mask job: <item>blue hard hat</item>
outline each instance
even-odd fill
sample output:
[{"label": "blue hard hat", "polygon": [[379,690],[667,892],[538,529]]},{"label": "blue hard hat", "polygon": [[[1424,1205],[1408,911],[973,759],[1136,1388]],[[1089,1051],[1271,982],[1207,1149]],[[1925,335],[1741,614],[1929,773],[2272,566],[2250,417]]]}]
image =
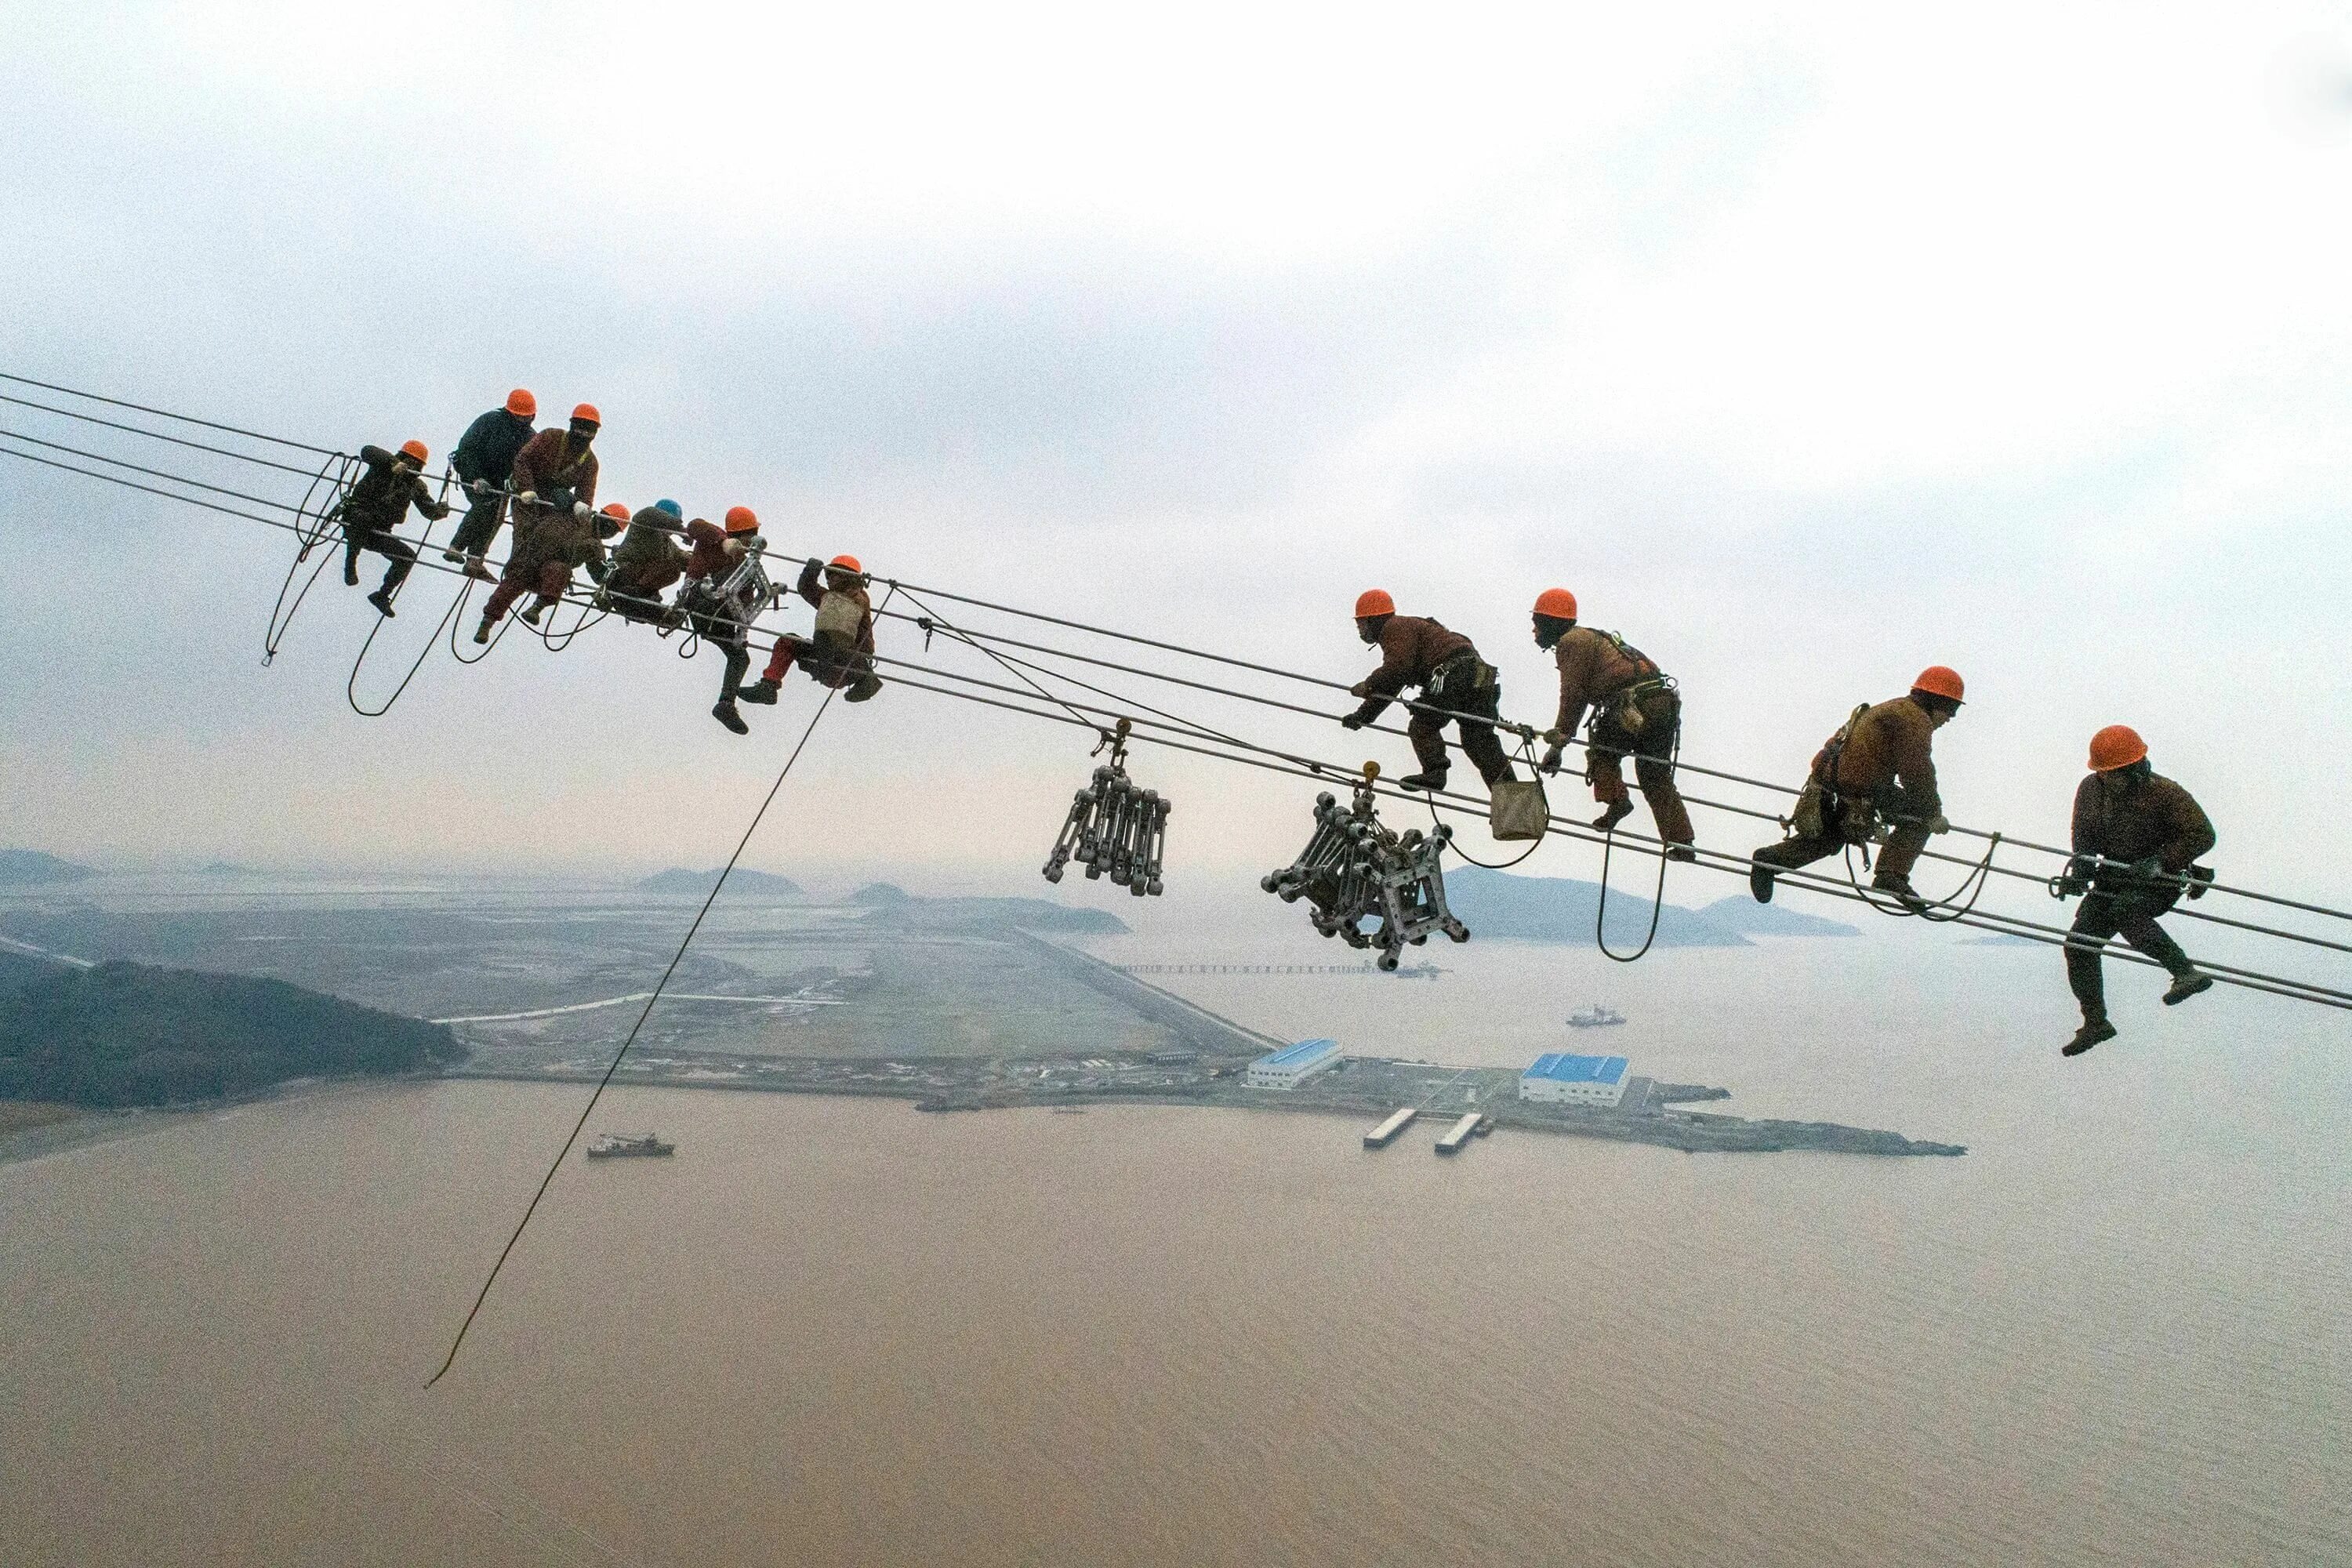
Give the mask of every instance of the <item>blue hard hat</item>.
[{"label": "blue hard hat", "polygon": [[678,502],[673,500],[664,499],[655,502],[655,510],[664,512],[674,518],[682,519],[682,510]]}]

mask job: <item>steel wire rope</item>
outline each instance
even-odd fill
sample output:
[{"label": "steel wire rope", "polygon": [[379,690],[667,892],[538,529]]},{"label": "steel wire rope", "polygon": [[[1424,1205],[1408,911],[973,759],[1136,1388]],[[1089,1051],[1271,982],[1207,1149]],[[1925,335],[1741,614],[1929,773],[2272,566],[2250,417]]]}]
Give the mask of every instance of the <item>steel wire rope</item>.
[{"label": "steel wire rope", "polygon": [[[923,591],[960,603],[965,603],[1094,633],[1185,653],[1209,659],[1275,674],[1338,689],[1345,689],[1338,682],[1261,665],[1178,645],[1096,626],[1062,617],[1047,616],[1040,612],[1024,611],[944,590],[928,589]],[[265,525],[301,532],[298,527],[193,497],[124,479],[120,476],[89,469],[32,453],[0,447],[0,452],[32,462],[182,502]],[[107,462],[175,482],[188,484],[195,488],[205,488],[242,500],[284,510],[298,510],[285,503],[205,484],[161,470],[96,454],[87,454],[57,443],[41,442],[57,449],[71,451],[77,455],[91,457],[93,460]],[[2223,892],[2329,918],[2352,920],[2351,912],[2217,881],[2204,885],[2205,890]],[[2338,943],[2300,933],[2234,921],[2199,910],[2179,910],[2174,911],[2185,917],[2224,925],[2252,932],[2331,949],[2336,951],[2352,951]],[[1993,839],[2043,853],[2071,858],[2071,852],[2033,841],[1955,826],[1950,831],[1967,836]],[[1687,763],[1678,763],[1680,770],[1723,778],[1761,788],[1775,789],[1789,793],[1787,787]],[[1770,814],[1690,796],[1691,803],[1719,810],[1731,811],[1769,820],[1781,820]],[[1276,701],[1255,694],[1205,686],[1202,683],[1185,682],[1245,700],[1264,702]],[[1926,857],[1974,868],[1975,864],[1958,858],[1928,850]],[[2025,879],[2042,880],[2026,873],[2001,867],[1995,867],[1991,869],[2002,875]],[[967,637],[987,638],[996,635],[967,627],[959,627]],[[1135,670],[1148,678],[1182,679],[1169,677],[1158,671]],[[1070,654],[1064,650],[1042,650],[1066,657],[1084,659],[1087,656]],[[305,447],[307,449],[323,452],[331,458],[344,456],[325,448]],[[2096,862],[2099,866],[2121,868],[2123,864],[2101,859]],[[1405,699],[1407,708],[1426,707]],[[1431,710],[1440,713],[1452,713],[1447,710]],[[194,423],[208,424],[212,422],[191,420]],[[1472,716],[1484,722],[1483,716]],[[300,443],[286,443],[296,446],[305,446]],[[223,427],[235,430],[234,426]],[[1518,726],[1508,726],[1516,731]],[[171,417],[185,417],[165,415]]]},{"label": "steel wire rope", "polygon": [[[394,689],[380,709],[364,708],[356,697],[356,681],[374,640],[393,616],[388,613],[379,616],[370,630],[353,663],[346,686],[347,702],[357,714],[369,719],[382,718],[400,700],[439,643],[445,631],[453,631],[457,614],[470,594],[471,579],[464,582]],[[421,553],[430,537],[430,523],[416,545]],[[398,590],[389,596],[390,601],[396,602]]]},{"label": "steel wire rope", "polygon": [[597,1105],[686,954],[701,926],[836,693],[829,688],[750,821],[623,1043],[614,1056],[485,1279],[457,1333],[443,1363],[424,1386],[431,1388],[450,1370],[488,1294]]},{"label": "steel wire rope", "polygon": [[336,455],[333,449],[123,400],[1,371],[1,380],[163,417],[323,456]]}]

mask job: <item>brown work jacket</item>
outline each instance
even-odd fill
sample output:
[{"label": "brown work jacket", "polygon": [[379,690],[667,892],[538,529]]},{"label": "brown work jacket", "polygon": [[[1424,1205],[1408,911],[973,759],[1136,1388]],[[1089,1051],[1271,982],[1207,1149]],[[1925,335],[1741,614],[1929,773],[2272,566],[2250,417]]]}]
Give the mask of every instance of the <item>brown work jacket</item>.
[{"label": "brown work jacket", "polygon": [[[1907,695],[1867,708],[1853,721],[1842,748],[1833,738],[1815,757],[1811,775],[1844,795],[1870,797],[1899,785],[1907,811],[1921,817],[1941,815],[1941,805],[1931,752],[1934,725],[1927,711]],[[1837,752],[1835,778],[1829,773],[1832,751]]]},{"label": "brown work jacket", "polygon": [[1353,689],[1353,696],[1393,698],[1408,688],[1424,685],[1439,666],[1465,652],[1475,652],[1471,640],[1432,618],[1391,615],[1381,631],[1379,644],[1383,657],[1381,665]]},{"label": "brown work jacket", "polygon": [[1642,680],[1656,678],[1661,673],[1654,661],[1602,632],[1580,626],[1567,632],[1552,649],[1560,679],[1560,700],[1556,728],[1564,736],[1574,736],[1587,709]]},{"label": "brown work jacket", "polygon": [[2072,840],[2074,852],[2120,862],[2136,862],[2154,855],[2167,872],[2179,874],[2212,848],[2218,838],[2208,816],[2188,791],[2176,782],[2158,774],[2138,781],[2119,773],[2089,774],[2079,784],[2073,809]]},{"label": "brown work jacket", "polygon": [[673,565],[682,572],[688,559],[687,552],[676,543],[674,535],[685,527],[657,508],[649,507],[638,510],[612,553],[614,570],[636,575],[649,574]]},{"label": "brown work jacket", "polygon": [[[509,481],[512,490],[543,492],[554,487],[570,488],[576,500],[593,505],[600,468],[593,447],[572,453],[568,445],[569,432],[562,427],[539,430],[514,458]],[[519,507],[515,512],[520,532],[544,521],[558,509],[544,506]]]}]

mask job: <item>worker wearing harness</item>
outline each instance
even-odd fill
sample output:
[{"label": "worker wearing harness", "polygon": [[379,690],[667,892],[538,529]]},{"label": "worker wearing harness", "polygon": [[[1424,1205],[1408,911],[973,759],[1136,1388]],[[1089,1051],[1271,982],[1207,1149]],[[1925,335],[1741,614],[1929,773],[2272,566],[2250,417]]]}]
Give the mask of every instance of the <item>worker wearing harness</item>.
[{"label": "worker wearing harness", "polygon": [[363,549],[383,555],[391,561],[380,587],[366,597],[387,618],[394,614],[393,597],[418,559],[415,548],[392,531],[404,521],[412,505],[431,521],[446,518],[450,508],[435,499],[420,476],[430,453],[422,442],[412,438],[394,453],[368,444],[358,454],[365,469],[339,503],[345,544],[344,583],[350,586],[358,584],[357,559]]},{"label": "worker wearing harness", "polygon": [[855,557],[842,553],[821,566],[814,558],[804,563],[795,591],[817,611],[812,638],[787,633],[779,637],[761,680],[744,687],[739,694],[742,702],[774,704],[783,678],[796,662],[812,679],[836,689],[845,689],[845,701],[864,702],[876,694],[883,684],[873,669],[874,616],[861,563]]},{"label": "worker wearing harness", "polygon": [[711,713],[723,726],[740,736],[750,731],[736,704],[741,682],[750,667],[746,638],[750,624],[766,605],[772,591],[758,560],[762,547],[757,516],[750,507],[738,505],[727,510],[724,530],[698,518],[686,524],[694,546],[686,564],[686,582],[678,602],[694,634],[720,649],[725,660],[719,698]]},{"label": "worker wearing harness", "polygon": [[1499,682],[1495,669],[1479,658],[1471,639],[1430,618],[1398,616],[1389,593],[1374,588],[1360,595],[1354,610],[1360,640],[1382,649],[1382,663],[1373,674],[1349,689],[1363,704],[1340,721],[1352,731],[1370,723],[1410,686],[1421,689],[1406,730],[1422,771],[1396,781],[1404,789],[1443,790],[1450,766],[1443,731],[1449,720],[1457,724],[1460,745],[1489,785],[1517,777],[1493,727],[1498,720]]},{"label": "worker wearing harness", "polygon": [[681,507],[676,500],[664,499],[635,513],[613,553],[603,592],[596,600],[600,607],[607,605],[626,619],[674,626],[684,618],[660,603],[660,595],[683,577],[689,554],[675,542],[674,535],[686,531]]},{"label": "worker wearing harness", "polygon": [[2083,1025],[2061,1054],[2077,1056],[2117,1034],[2105,1008],[2102,948],[2116,934],[2165,967],[2173,979],[2162,1000],[2171,1006],[2212,987],[2213,978],[2198,970],[2178,943],[2156,921],[2183,896],[2199,897],[2213,874],[2193,864],[2217,843],[2210,819],[2185,787],[2152,772],[2144,740],[2127,726],[2115,725],[2099,731],[2091,741],[2088,775],[2077,788],[2072,819],[2073,858],[2053,889],[2061,896],[2083,896],[2063,952],[2069,984],[2083,1011]]},{"label": "worker wearing harness", "polygon": [[1817,755],[1794,812],[1791,834],[1782,842],[1758,849],[1751,858],[1750,890],[1759,902],[1769,902],[1777,871],[1794,869],[1873,839],[1883,826],[1889,829],[1872,885],[1915,911],[1927,907],[1908,879],[1930,835],[1947,832],[1931,752],[1933,734],[1961,707],[1964,689],[1960,675],[1947,667],[1934,666],[1923,670],[1906,697],[1858,709]]},{"label": "worker wearing harness", "polygon": [[1559,772],[1566,745],[1576,734],[1589,708],[1593,715],[1586,750],[1586,776],[1604,812],[1591,826],[1612,829],[1633,810],[1622,775],[1622,759],[1633,756],[1635,775],[1670,859],[1695,860],[1693,824],[1674,781],[1673,762],[1682,712],[1676,685],[1651,660],[1615,634],[1577,626],[1578,604],[1570,591],[1551,587],[1538,595],[1533,610],[1534,640],[1538,647],[1553,653],[1560,679],[1559,710],[1539,767],[1546,774]]},{"label": "worker wearing harness", "polygon": [[466,574],[485,581],[493,580],[484,559],[505,519],[509,483],[516,457],[534,437],[535,396],[526,388],[512,389],[501,407],[482,414],[469,425],[451,457],[451,468],[467,489],[471,503],[443,556],[451,563],[464,562]]}]

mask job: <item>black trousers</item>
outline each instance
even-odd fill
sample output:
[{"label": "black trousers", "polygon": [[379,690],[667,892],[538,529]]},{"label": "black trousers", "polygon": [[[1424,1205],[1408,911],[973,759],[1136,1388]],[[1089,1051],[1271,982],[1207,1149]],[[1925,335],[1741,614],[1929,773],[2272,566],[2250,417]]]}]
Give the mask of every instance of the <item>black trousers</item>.
[{"label": "black trousers", "polygon": [[504,520],[507,497],[501,492],[493,492],[490,496],[474,500],[468,507],[447,548],[473,557],[486,555]]},{"label": "black trousers", "polygon": [[1423,771],[1438,773],[1449,767],[1444,732],[1448,722],[1456,724],[1460,746],[1488,784],[1517,776],[1493,727],[1499,718],[1499,681],[1478,689],[1471,687],[1465,661],[1442,666],[1443,684],[1433,681],[1435,690],[1424,689],[1422,701],[1463,716],[1457,719],[1412,708],[1406,732]]},{"label": "black trousers", "polygon": [[355,573],[359,555],[363,549],[386,556],[390,560],[381,590],[387,595],[397,589],[412,570],[417,559],[417,552],[414,546],[391,532],[383,531],[361,531],[346,528],[345,535],[346,571]]},{"label": "black trousers", "polygon": [[2102,943],[2118,935],[2142,953],[2157,961],[2177,978],[2194,968],[2184,950],[2155,921],[2177,904],[2182,891],[2177,888],[2140,886],[2109,889],[2095,888],[2084,897],[2072,923],[2064,953],[2069,985],[2087,1019],[2105,1017]]},{"label": "black trousers", "polygon": [[726,616],[697,612],[689,616],[689,625],[694,633],[723,653],[725,660],[719,701],[733,702],[751,663],[742,624]]}]

